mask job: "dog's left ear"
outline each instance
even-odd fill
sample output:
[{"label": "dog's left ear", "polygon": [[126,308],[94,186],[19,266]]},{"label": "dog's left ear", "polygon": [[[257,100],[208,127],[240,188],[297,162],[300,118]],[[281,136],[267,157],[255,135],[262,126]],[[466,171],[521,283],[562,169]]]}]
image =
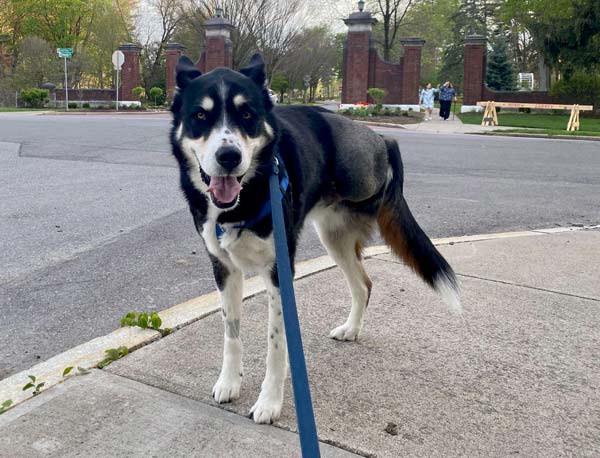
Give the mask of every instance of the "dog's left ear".
[{"label": "dog's left ear", "polygon": [[251,79],[262,89],[265,85],[266,79],[265,68],[265,64],[262,55],[259,53],[255,53],[250,60],[247,67],[244,67],[238,71]]},{"label": "dog's left ear", "polygon": [[194,79],[201,76],[201,72],[195,67],[193,63],[189,58],[185,56],[181,56],[176,66],[176,78],[177,86],[182,90]]}]

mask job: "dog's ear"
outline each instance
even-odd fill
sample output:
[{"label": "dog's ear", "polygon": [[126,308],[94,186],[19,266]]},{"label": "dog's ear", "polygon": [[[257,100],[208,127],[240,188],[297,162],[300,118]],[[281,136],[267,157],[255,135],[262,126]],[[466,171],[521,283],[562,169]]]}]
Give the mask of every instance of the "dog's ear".
[{"label": "dog's ear", "polygon": [[176,66],[176,79],[177,85],[180,89],[184,89],[192,80],[200,76],[201,76],[201,72],[195,67],[193,63],[189,58],[185,56],[181,56]]},{"label": "dog's ear", "polygon": [[262,55],[259,53],[255,53],[250,60],[247,67],[244,67],[238,71],[251,79],[261,88],[265,87],[266,77],[265,68],[265,64]]}]

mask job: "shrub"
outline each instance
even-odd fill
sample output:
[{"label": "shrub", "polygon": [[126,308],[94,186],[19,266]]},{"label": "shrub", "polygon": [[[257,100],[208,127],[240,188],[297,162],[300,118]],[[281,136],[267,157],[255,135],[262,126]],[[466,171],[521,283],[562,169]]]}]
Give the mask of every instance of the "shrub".
[{"label": "shrub", "polygon": [[377,112],[381,110],[383,102],[383,100],[386,94],[386,90],[379,88],[369,88],[367,92],[370,97],[372,98],[375,103],[375,109]]},{"label": "shrub", "polygon": [[590,104],[594,106],[596,110],[600,108],[600,75],[591,73],[586,73],[580,71],[575,73],[568,79],[561,79],[554,84],[551,89],[551,95],[556,97],[569,99],[579,104]]},{"label": "shrub", "polygon": [[143,87],[139,86],[136,87],[132,89],[132,94],[141,102],[143,101],[146,95],[145,93],[145,89]]},{"label": "shrub", "polygon": [[527,114],[531,113],[531,108],[520,108],[517,110],[521,113],[527,113]]},{"label": "shrub", "polygon": [[82,104],[82,108],[87,109],[91,108],[90,107],[90,104],[87,102],[86,102]]},{"label": "shrub", "polygon": [[77,107],[77,103],[73,102],[69,102],[68,104],[68,108],[71,109],[76,109]]},{"label": "shrub", "polygon": [[149,95],[151,99],[155,102],[155,106],[159,104],[160,101],[161,106],[164,102],[163,97],[164,93],[162,89],[158,87],[152,87],[149,92]]},{"label": "shrub", "polygon": [[25,89],[21,91],[21,97],[24,102],[30,107],[35,108],[42,108],[49,100],[49,91],[46,89],[40,89],[33,88],[29,89]]}]

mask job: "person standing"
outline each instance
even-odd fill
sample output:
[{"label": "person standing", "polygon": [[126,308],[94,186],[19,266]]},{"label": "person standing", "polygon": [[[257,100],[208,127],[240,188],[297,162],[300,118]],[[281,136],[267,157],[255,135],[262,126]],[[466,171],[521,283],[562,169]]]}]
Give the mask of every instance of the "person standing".
[{"label": "person standing", "polygon": [[452,102],[456,95],[456,92],[451,82],[447,80],[440,89],[439,99],[440,103],[440,117],[447,121],[449,116]]},{"label": "person standing", "polygon": [[438,90],[432,87],[432,83],[427,83],[425,88],[421,90],[420,97],[420,105],[424,106],[425,112],[425,121],[429,121],[432,120],[432,112],[434,104],[435,94]]}]

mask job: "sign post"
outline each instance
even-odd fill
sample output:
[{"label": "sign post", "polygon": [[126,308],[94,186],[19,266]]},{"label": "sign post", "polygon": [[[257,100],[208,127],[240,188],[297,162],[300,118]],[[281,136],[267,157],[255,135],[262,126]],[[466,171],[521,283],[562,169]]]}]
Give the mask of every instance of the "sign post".
[{"label": "sign post", "polygon": [[67,59],[72,57],[73,53],[73,48],[57,48],[57,52],[59,57],[64,59],[64,67],[65,81],[64,85],[65,93],[65,106],[67,112],[68,110],[68,87],[67,64]]},{"label": "sign post", "polygon": [[120,110],[119,109],[119,74],[125,59],[125,56],[123,52],[117,49],[112,55],[112,61],[114,68],[116,71],[116,111]]}]

